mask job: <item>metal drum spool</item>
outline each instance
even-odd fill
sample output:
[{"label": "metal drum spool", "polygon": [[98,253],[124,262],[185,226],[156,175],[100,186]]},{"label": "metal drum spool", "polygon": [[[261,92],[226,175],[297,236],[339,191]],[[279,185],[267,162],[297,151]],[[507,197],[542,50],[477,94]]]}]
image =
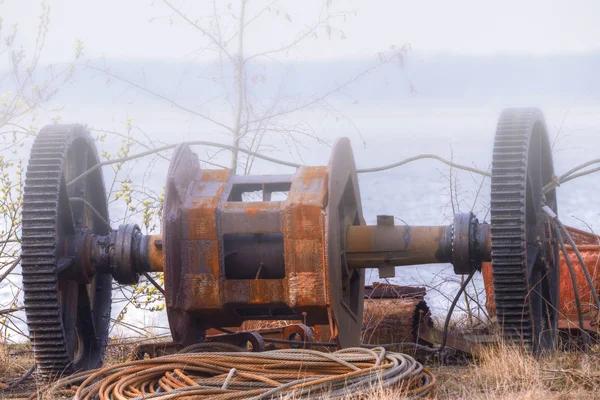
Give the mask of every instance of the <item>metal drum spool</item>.
[{"label": "metal drum spool", "polygon": [[[349,139],[339,139],[335,146],[328,167],[301,167],[292,175],[252,176],[236,176],[225,170],[202,170],[195,154],[185,145],[177,147],[169,169],[163,216],[163,245],[166,299],[171,331],[175,341],[187,345],[202,340],[205,328],[222,326],[238,326],[244,321],[257,319],[302,320],[310,324],[329,324],[334,338],[344,347],[359,345],[363,310],[364,270],[347,268],[345,258],[345,233],[347,226],[364,224],[354,161]],[[274,193],[287,192],[285,200],[271,200]],[[243,201],[247,192],[259,193],[259,197]]]}]

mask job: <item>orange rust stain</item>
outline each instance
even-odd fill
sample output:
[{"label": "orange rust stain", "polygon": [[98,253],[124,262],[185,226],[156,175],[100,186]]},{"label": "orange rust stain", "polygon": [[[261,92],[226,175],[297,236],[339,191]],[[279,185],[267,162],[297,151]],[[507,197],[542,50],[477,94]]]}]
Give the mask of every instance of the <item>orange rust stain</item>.
[{"label": "orange rust stain", "polygon": [[217,236],[216,227],[216,222],[215,213],[216,207],[208,204],[200,204],[189,210],[189,235],[191,239],[216,240]]},{"label": "orange rust stain", "polygon": [[162,240],[162,235],[151,235],[150,242],[148,248],[148,256],[150,263],[150,272],[163,272],[164,266],[164,262],[162,246],[158,248],[155,244],[157,240]]},{"label": "orange rust stain", "polygon": [[192,242],[190,242],[187,249],[189,258],[188,261],[188,268],[192,270],[190,271],[195,271],[196,266],[200,265],[199,264],[200,256],[200,251],[198,247]]},{"label": "orange rust stain", "polygon": [[[572,279],[564,256],[561,253],[559,269],[560,277],[559,300],[559,316],[561,320],[565,320],[565,316],[572,316],[577,314],[575,299],[573,291]],[[593,302],[591,295],[591,291],[581,267],[574,252],[570,249],[568,250],[569,258],[574,268],[576,277],[576,283],[579,290],[579,294],[583,305],[582,310],[584,314],[592,315],[594,311]],[[593,277],[596,290],[600,292],[600,249],[581,250],[580,252],[589,270],[591,276]],[[496,312],[494,297],[492,263],[482,263],[482,272],[486,296],[486,307],[490,315],[494,316]]]},{"label": "orange rust stain", "polygon": [[299,273],[304,272],[314,272],[324,270],[323,258],[324,248],[323,243],[320,239],[290,239],[289,242],[290,247],[293,251],[289,258],[291,264],[288,269]]},{"label": "orange rust stain", "polygon": [[218,243],[215,239],[215,241],[211,241],[210,246],[207,247],[205,251],[204,258],[207,266],[212,273],[213,277],[218,278],[220,274],[219,252],[218,249]]},{"label": "orange rust stain", "polygon": [[227,181],[229,177],[230,171],[229,169],[220,169],[216,170],[203,170],[201,180],[204,181],[208,181],[225,182]]},{"label": "orange rust stain", "polygon": [[264,212],[264,210],[262,210],[256,207],[247,207],[245,210],[246,214],[250,216],[254,216],[261,212]]},{"label": "orange rust stain", "polygon": [[283,213],[283,226],[286,270],[287,274],[286,285],[286,291],[289,295],[288,304],[293,308],[314,307],[313,313],[320,314],[326,311],[327,301],[326,297],[325,250],[323,233],[324,229],[324,201],[327,191],[327,172],[325,167],[307,167],[300,170],[297,178],[292,181],[292,189],[288,197],[288,204]]},{"label": "orange rust stain", "polygon": [[318,205],[323,208],[326,206],[325,200],[328,189],[328,176],[325,167],[306,167],[299,173],[302,184],[295,185],[294,183],[299,181],[295,179],[292,184],[292,189],[288,196],[288,201],[305,205]]},{"label": "orange rust stain", "polygon": [[304,206],[317,205],[323,208],[324,206],[324,199],[326,191],[318,192],[320,193],[308,192],[292,192],[288,197],[293,203],[300,204]]},{"label": "orange rust stain", "polygon": [[322,166],[316,167],[308,167],[304,168],[303,173],[304,177],[303,178],[303,184],[306,186],[310,185],[311,181],[319,179],[326,179],[327,175],[326,167]]},{"label": "orange rust stain", "polygon": [[313,340],[319,342],[331,342],[331,334],[330,330],[329,325],[314,325],[313,327],[312,325],[313,335]]},{"label": "orange rust stain", "polygon": [[184,286],[187,290],[187,294],[185,297],[185,305],[184,307],[186,311],[195,311],[199,309],[220,309],[222,306],[221,301],[219,279],[206,274],[186,274],[184,277],[185,281]]},{"label": "orange rust stain", "polygon": [[229,175],[231,171],[227,169],[206,169],[202,171],[202,176],[201,180],[205,182],[225,182],[229,179]]},{"label": "orange rust stain", "polygon": [[[560,270],[560,287],[559,291],[560,305],[559,310],[566,315],[576,315],[577,311],[572,280],[565,258],[561,257]],[[591,289],[586,279],[582,268],[575,254],[572,250],[568,252],[571,263],[575,271],[576,281],[582,305],[582,310],[584,314],[595,314],[594,300],[591,293]],[[582,257],[592,277],[596,290],[600,290],[600,267],[598,264],[600,260],[600,250],[580,251]]]},{"label": "orange rust stain", "polygon": [[264,280],[259,279],[255,280],[249,280],[249,304],[270,304],[280,302],[286,302],[287,298],[284,285],[282,280]]},{"label": "orange rust stain", "polygon": [[325,307],[327,303],[325,296],[325,284],[322,275],[318,272],[299,272],[288,278],[288,287],[290,302],[293,307],[319,306]]},{"label": "orange rust stain", "polygon": [[308,205],[299,205],[290,210],[292,211],[291,218],[289,222],[290,233],[290,237],[296,239],[315,239],[320,238],[323,227],[323,214],[320,206]]},{"label": "orange rust stain", "polygon": [[218,247],[218,243],[215,239],[210,241],[206,241],[203,246],[197,246],[197,243],[192,243],[188,249],[189,263],[191,270],[195,272],[198,265],[202,262],[205,269],[201,269],[205,272],[207,268],[210,272],[210,275],[217,279],[220,275],[220,269]]},{"label": "orange rust stain", "polygon": [[262,212],[273,211],[278,211],[282,208],[279,202],[227,202],[223,204],[223,209],[227,211],[235,211],[237,212],[242,211],[250,215],[254,215]]},{"label": "orange rust stain", "polygon": [[269,291],[264,281],[255,280],[250,282],[250,293],[249,304],[267,304],[270,302],[269,295]]},{"label": "orange rust stain", "polygon": [[277,210],[281,207],[276,203],[264,202],[254,202],[252,203],[248,203],[242,207],[246,214],[250,216],[254,216],[260,213],[264,213],[271,210]]},{"label": "orange rust stain", "polygon": [[483,262],[481,271],[484,282],[484,286],[486,294],[486,308],[490,314],[490,316],[495,316],[495,311],[494,290],[493,283],[492,262]]},{"label": "orange rust stain", "polygon": [[[321,240],[322,250],[320,254],[321,258],[320,260],[322,267],[319,272],[321,276],[323,284],[323,293],[325,301],[329,308],[330,304],[332,303],[331,298],[333,293],[330,288],[332,284],[332,279],[336,278],[331,277],[331,273],[330,262],[328,254],[328,247],[327,249],[328,242],[326,238],[326,230],[324,225],[321,234]],[[325,225],[325,222],[322,224]]]},{"label": "orange rust stain", "polygon": [[215,213],[217,205],[226,184],[221,184],[219,187],[215,196],[197,196],[192,199],[192,207],[188,210],[189,230],[190,239],[209,239],[213,240],[217,238],[216,227],[216,220]]},{"label": "orange rust stain", "polygon": [[419,328],[427,328],[428,325],[433,324],[429,312],[424,312],[423,308],[423,299],[402,298],[392,299],[385,299],[375,298],[364,300],[364,314],[370,317],[363,319],[363,336],[368,344],[415,342]]}]

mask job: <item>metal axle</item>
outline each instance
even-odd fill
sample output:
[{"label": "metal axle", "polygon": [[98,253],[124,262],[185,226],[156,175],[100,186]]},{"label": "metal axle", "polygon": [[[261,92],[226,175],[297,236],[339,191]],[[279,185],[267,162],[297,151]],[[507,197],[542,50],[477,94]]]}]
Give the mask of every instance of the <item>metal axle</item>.
[{"label": "metal axle", "polygon": [[[412,226],[406,225],[394,226],[394,216],[378,216],[377,225],[365,226],[348,226],[346,230],[345,261],[349,269],[377,268],[386,273],[385,268],[422,264],[445,263],[452,263],[456,274],[468,274],[474,269],[479,270],[482,262],[491,261],[491,246],[489,224],[479,224],[473,213],[456,215],[453,225],[443,226]],[[106,236],[90,235],[84,240],[86,251],[80,253],[84,258],[84,265],[90,264],[85,268],[101,272],[110,272],[119,283],[132,284],[138,281],[140,272],[163,272],[164,268],[161,235],[143,235],[137,225],[129,224],[120,226],[118,230]],[[267,245],[268,241],[256,239],[254,245],[240,247],[236,251],[245,252],[244,256],[248,261],[261,259],[260,244]],[[248,263],[238,266],[243,269],[253,268],[262,262]],[[265,269],[269,267],[265,258]]]},{"label": "metal axle", "polygon": [[70,259],[75,260],[69,265],[73,271],[68,272],[71,276],[75,276],[80,280],[89,281],[97,273],[110,273],[116,281],[122,284],[134,284],[138,282],[140,274],[146,272],[163,272],[164,268],[162,249],[162,235],[144,235],[136,224],[121,225],[117,230],[107,235],[97,235],[86,231],[78,233],[67,239],[71,255]]},{"label": "metal axle", "polygon": [[346,237],[346,260],[349,268],[379,268],[438,263],[452,263],[456,274],[467,274],[475,269],[479,270],[482,262],[491,261],[491,245],[489,224],[479,224],[473,213],[456,215],[453,225],[445,226],[394,226],[394,218],[390,216],[378,216],[378,224],[373,226],[348,226]]}]

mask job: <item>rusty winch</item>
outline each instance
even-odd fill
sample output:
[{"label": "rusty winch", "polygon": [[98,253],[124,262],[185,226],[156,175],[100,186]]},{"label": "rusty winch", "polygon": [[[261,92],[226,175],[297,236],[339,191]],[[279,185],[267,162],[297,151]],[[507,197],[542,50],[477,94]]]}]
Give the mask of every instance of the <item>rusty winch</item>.
[{"label": "rusty winch", "polygon": [[[547,131],[542,114],[536,109],[509,109],[503,113],[497,127],[492,166],[491,224],[480,223],[472,213],[457,215],[450,226],[418,226],[396,225],[393,216],[378,215],[376,226],[365,226],[355,164],[349,140],[344,138],[337,140],[327,166],[301,167],[290,175],[238,176],[227,170],[203,170],[188,144],[177,147],[171,159],[166,186],[161,235],[144,235],[137,225],[122,225],[113,231],[102,221],[108,219],[107,202],[100,168],[80,176],[100,161],[94,143],[86,129],[79,125],[51,125],[42,129],[34,142],[28,167],[23,206],[22,267],[27,320],[38,367],[46,374],[97,367],[102,362],[110,318],[112,278],[122,284],[135,284],[143,272],[164,272],[167,311],[173,340],[181,347],[202,341],[208,328],[237,326],[248,320],[303,320],[309,325],[329,325],[333,338],[342,347],[357,346],[360,341],[366,268],[378,268],[380,277],[394,277],[394,267],[419,264],[452,263],[457,274],[467,274],[480,269],[483,262],[492,260],[496,308],[501,328],[506,338],[518,338],[536,351],[553,347],[556,333],[558,294],[558,250],[542,208],[543,203],[556,211],[556,192],[542,193],[542,187],[553,178],[553,167]],[[260,197],[245,201],[251,192]]]}]

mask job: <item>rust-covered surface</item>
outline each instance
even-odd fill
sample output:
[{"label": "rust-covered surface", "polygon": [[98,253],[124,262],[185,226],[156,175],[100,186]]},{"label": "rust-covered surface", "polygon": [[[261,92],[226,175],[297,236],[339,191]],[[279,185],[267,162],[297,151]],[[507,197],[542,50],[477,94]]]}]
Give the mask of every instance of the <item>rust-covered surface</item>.
[{"label": "rust-covered surface", "polygon": [[404,286],[374,282],[372,285],[365,286],[364,298],[367,300],[371,300],[375,301],[379,299],[399,299],[410,298],[423,300],[426,294],[426,288],[417,286]]},{"label": "rust-covered surface", "polygon": [[153,235],[149,238],[148,253],[148,259],[151,272],[164,272],[164,259],[162,247],[162,235]]},{"label": "rust-covered surface", "polygon": [[[320,330],[321,326],[308,327],[299,321],[255,321],[246,321],[239,327],[233,327],[225,328],[229,331],[235,333],[250,333],[261,336],[265,343],[264,350],[299,348],[312,348],[312,343],[318,340],[321,341]],[[211,328],[207,330],[207,337],[214,341],[223,336],[223,332],[218,329]]]},{"label": "rust-covered surface", "polygon": [[365,299],[362,335],[362,342],[370,344],[405,343],[415,343],[420,331],[433,326],[429,308],[424,300],[426,289],[421,287],[408,287],[379,283],[375,283],[365,288]]},{"label": "rust-covered surface", "polygon": [[[375,282],[371,285],[364,286],[364,309],[361,339],[362,343],[373,344],[406,343],[415,343],[419,337],[433,327],[430,311],[424,299],[427,290],[423,287],[402,286]],[[301,340],[320,342],[332,342],[335,338],[331,338],[331,328],[326,325],[316,325],[308,327],[300,321],[268,320],[252,320],[244,322],[240,327],[230,327],[226,329],[236,332],[243,331],[253,331],[268,339]],[[206,335],[217,335],[221,333],[218,329],[208,329]],[[293,345],[282,343],[275,343],[276,348],[289,348]],[[331,347],[313,346],[313,348],[330,351]]]},{"label": "rust-covered surface", "polygon": [[[564,257],[561,253],[560,260],[559,328],[566,329],[578,327],[577,316],[577,311],[571,276]],[[600,292],[600,237],[571,227],[566,227],[575,242],[594,281],[596,290]],[[575,253],[570,245],[567,245],[568,254],[576,274],[576,279],[582,305],[586,329],[597,329],[593,321],[596,312],[594,306],[590,288]],[[482,270],[486,293],[486,307],[491,316],[495,316],[495,307],[491,263],[483,263]]]},{"label": "rust-covered surface", "polygon": [[[185,145],[177,147],[170,166],[165,197],[162,248],[164,263],[166,299],[173,340],[183,345],[200,341],[206,328],[238,326],[249,320],[299,320],[311,325],[329,325],[335,339],[341,322],[344,335],[355,337],[344,345],[359,344],[362,315],[362,289],[365,275],[361,272],[348,272],[340,256],[345,226],[363,223],[355,171],[349,142],[345,140],[338,143],[329,167],[300,167],[292,175],[236,176],[225,170],[202,170],[194,153]],[[273,193],[287,192],[287,198],[273,201]],[[339,222],[340,210],[348,212],[348,221]],[[352,319],[356,329],[347,324],[347,315]],[[336,207],[330,210],[332,198]],[[334,181],[329,181],[333,171]],[[329,219],[334,214],[335,222]]]},{"label": "rust-covered surface", "polygon": [[[593,280],[595,289],[600,291],[600,237],[571,228],[569,228],[570,233],[578,248]],[[568,246],[568,250],[569,258],[576,274],[576,278],[577,286],[579,290],[583,313],[590,319],[597,312],[594,305],[590,287],[587,281],[574,251]],[[561,313],[567,316],[577,316],[577,311],[572,282],[565,259],[561,257],[560,296],[560,307]],[[571,319],[576,322],[576,317]]]}]

